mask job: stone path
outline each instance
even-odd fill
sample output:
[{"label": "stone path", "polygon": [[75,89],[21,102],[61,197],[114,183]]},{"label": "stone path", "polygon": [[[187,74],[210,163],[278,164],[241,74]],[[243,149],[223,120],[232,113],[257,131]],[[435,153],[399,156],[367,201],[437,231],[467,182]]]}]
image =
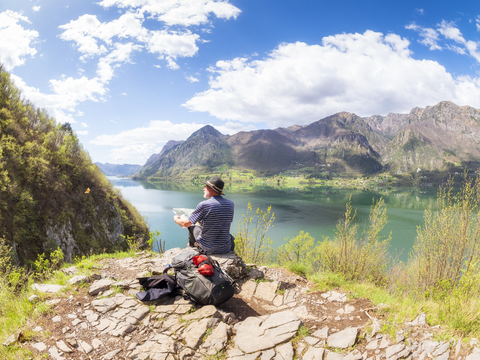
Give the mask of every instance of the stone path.
[{"label": "stone path", "polygon": [[[161,303],[146,305],[136,300],[134,294],[141,291],[136,278],[151,273],[159,273],[181,249],[171,249],[163,257],[146,255],[118,260],[105,260],[97,273],[89,277],[76,275],[77,269],[73,267],[66,270],[72,277],[69,282],[78,286],[78,292],[69,296],[58,295],[59,288],[36,284],[38,295],[30,299],[39,306],[39,299],[48,296],[52,311],[31,327],[39,335],[27,344],[35,355],[48,354],[48,359],[141,359],[182,360],[186,359],[285,360],[301,359],[312,360],[407,360],[451,359],[480,360],[480,352],[475,343],[463,344],[458,341],[433,341],[435,329],[428,326],[422,314],[405,325],[405,329],[392,338],[379,332],[381,324],[368,301],[364,299],[349,300],[346,294],[332,291],[322,293],[308,292],[309,284],[303,279],[279,269],[258,268],[250,272],[250,277],[259,278],[265,276],[265,281],[250,279],[239,280],[241,291],[220,307],[209,306],[199,307],[181,297],[169,298]],[[221,260],[224,267],[237,278],[249,275],[242,261],[225,255]],[[18,341],[19,335],[15,333],[9,341]]]}]

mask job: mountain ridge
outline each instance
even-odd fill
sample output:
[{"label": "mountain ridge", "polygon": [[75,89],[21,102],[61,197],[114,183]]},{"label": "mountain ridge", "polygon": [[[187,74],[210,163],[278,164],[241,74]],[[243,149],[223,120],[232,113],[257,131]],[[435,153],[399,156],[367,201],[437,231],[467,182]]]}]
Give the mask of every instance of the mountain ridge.
[{"label": "mountain ridge", "polygon": [[[407,114],[398,114],[390,113],[385,116],[376,115],[363,117],[347,112],[337,113],[303,126],[297,125],[281,128],[240,132],[230,136],[222,134],[209,124],[193,134],[179,146],[170,148],[165,154],[149,164],[145,164],[134,176],[138,178],[153,177],[164,178],[173,174],[207,172],[217,168],[227,169],[234,168],[249,170],[270,176],[287,170],[303,168],[313,168],[318,172],[320,166],[327,163],[331,165],[330,171],[342,174],[372,174],[383,170],[395,173],[401,173],[415,171],[419,168],[427,170],[439,170],[451,164],[468,163],[480,163],[480,136],[480,111],[470,106],[459,106],[449,101],[443,101],[435,105],[423,108],[415,107]],[[195,152],[203,154],[200,160],[194,153],[183,150],[188,147],[195,148]]]}]

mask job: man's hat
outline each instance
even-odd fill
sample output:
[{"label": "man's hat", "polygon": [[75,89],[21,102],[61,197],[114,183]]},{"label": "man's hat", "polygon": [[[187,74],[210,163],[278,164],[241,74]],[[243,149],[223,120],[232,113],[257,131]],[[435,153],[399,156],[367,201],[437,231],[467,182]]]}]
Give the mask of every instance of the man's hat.
[{"label": "man's hat", "polygon": [[223,191],[224,185],[224,181],[219,178],[220,177],[214,176],[208,181],[204,182],[206,186],[207,186],[216,192],[221,194],[224,195],[225,195]]}]

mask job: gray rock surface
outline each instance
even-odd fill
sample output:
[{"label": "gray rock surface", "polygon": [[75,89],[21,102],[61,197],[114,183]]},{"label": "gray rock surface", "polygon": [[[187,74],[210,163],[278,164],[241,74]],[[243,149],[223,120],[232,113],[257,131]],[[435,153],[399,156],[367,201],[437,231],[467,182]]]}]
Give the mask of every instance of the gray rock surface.
[{"label": "gray rock surface", "polygon": [[358,328],[349,327],[332,335],[327,338],[327,343],[329,347],[342,348],[348,348],[354,345],[356,341],[356,339],[358,332]]}]

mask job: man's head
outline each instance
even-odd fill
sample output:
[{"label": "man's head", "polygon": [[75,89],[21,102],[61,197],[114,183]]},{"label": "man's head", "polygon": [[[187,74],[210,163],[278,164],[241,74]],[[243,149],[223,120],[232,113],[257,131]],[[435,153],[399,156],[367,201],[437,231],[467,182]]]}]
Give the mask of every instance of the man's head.
[{"label": "man's head", "polygon": [[204,193],[204,198],[210,198],[213,196],[224,195],[223,189],[224,187],[224,182],[219,177],[213,176],[209,181],[205,182]]}]

